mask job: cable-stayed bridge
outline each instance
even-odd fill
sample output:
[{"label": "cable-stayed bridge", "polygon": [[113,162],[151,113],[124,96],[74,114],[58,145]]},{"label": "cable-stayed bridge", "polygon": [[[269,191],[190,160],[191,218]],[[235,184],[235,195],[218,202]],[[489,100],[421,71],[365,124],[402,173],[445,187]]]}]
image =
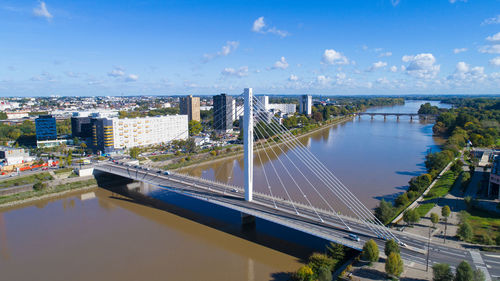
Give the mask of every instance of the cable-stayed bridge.
[{"label": "cable-stayed bridge", "polygon": [[[96,170],[128,178],[231,209],[242,213],[243,222],[252,221],[255,217],[275,223],[361,251],[366,240],[374,239],[382,250],[386,240],[393,239],[400,244],[403,259],[422,264],[426,263],[427,238],[393,231],[382,224],[364,204],[295,136],[294,132],[286,128],[279,119],[268,112],[265,105],[257,98],[253,97],[252,89],[244,89],[244,123],[242,127],[244,143],[244,187],[239,187],[173,172],[166,173],[162,171],[138,166],[110,162],[97,165]],[[468,251],[432,244],[430,256],[431,262],[445,262],[455,265],[471,256]],[[256,163],[263,167],[264,156],[270,164],[267,170],[263,168],[263,173],[267,186],[260,187],[261,192],[255,192],[253,184],[253,168]],[[339,208],[350,210],[340,214]],[[217,120],[214,120],[214,130],[217,126]]]}]

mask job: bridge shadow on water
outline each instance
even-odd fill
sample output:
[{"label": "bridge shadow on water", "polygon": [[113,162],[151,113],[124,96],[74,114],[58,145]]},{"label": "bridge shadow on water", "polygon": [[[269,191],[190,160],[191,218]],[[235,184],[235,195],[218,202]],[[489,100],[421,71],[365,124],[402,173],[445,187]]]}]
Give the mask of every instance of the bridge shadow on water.
[{"label": "bridge shadow on water", "polygon": [[[204,201],[159,188],[145,194],[136,190],[129,190],[126,185],[133,182],[132,180],[114,175],[105,174],[99,175],[99,173],[96,177],[99,187],[106,189],[116,194],[110,196],[110,199],[117,200],[124,200],[131,203],[138,204],[161,210],[212,228],[283,253],[294,257],[300,262],[305,263],[308,256],[316,251],[323,252],[330,242],[280,225],[256,218],[256,223],[253,225],[242,225],[241,220],[241,213],[233,210]],[[290,280],[291,272],[277,272],[272,274],[271,280]]]}]

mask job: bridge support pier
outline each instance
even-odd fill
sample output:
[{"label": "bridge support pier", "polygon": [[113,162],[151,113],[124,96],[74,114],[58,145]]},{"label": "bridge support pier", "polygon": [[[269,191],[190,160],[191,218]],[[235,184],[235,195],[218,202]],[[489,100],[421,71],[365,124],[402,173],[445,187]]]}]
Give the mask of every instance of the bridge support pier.
[{"label": "bridge support pier", "polygon": [[387,116],[388,115],[384,114],[384,121],[386,121]]},{"label": "bridge support pier", "polygon": [[241,222],[243,227],[246,228],[254,228],[256,223],[255,218],[255,216],[249,215],[242,212],[241,215]]},{"label": "bridge support pier", "polygon": [[399,121],[400,117],[401,116],[397,115],[397,121]]}]

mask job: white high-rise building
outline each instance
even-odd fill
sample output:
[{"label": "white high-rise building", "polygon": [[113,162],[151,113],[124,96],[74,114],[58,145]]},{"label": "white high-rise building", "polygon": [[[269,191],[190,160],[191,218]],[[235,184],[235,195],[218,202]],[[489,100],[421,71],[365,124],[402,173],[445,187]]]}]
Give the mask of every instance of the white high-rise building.
[{"label": "white high-rise building", "polygon": [[299,110],[301,114],[310,115],[312,114],[312,96],[310,95],[303,95],[300,97],[299,104]]},{"label": "white high-rise building", "polygon": [[144,146],[165,143],[175,140],[188,139],[188,115],[169,115],[167,116],[162,116],[138,118],[128,118],[124,119],[114,118],[97,118],[93,123],[93,144],[96,149],[107,153],[116,150],[140,146]]}]

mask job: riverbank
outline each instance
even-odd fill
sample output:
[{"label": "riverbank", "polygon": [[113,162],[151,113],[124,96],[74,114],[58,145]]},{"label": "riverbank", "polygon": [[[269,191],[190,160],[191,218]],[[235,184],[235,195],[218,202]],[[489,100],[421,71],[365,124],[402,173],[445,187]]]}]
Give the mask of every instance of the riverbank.
[{"label": "riverbank", "polygon": [[46,188],[38,191],[36,190],[24,192],[2,197],[0,197],[0,210],[16,206],[28,204],[38,201],[48,199],[60,197],[74,192],[78,192],[90,190],[94,189],[98,187],[96,181],[93,177],[92,179],[86,179],[79,181],[63,184],[50,188]]},{"label": "riverbank", "polygon": [[[201,161],[184,162],[185,164],[180,167],[173,166],[174,168],[170,165],[163,167],[163,169],[171,170],[179,172],[183,172],[183,170],[189,168],[194,168],[203,165],[215,163],[226,160],[237,158],[243,156],[243,152],[240,148],[235,151],[223,153],[219,155],[215,156],[210,156],[207,153],[208,158],[203,158],[199,160]],[[333,119],[325,122],[319,127],[311,130],[302,134],[294,136],[300,139],[308,136],[317,132],[348,121],[353,119],[353,116],[344,116],[337,119]],[[283,144],[281,141],[277,141],[277,143],[267,145],[266,150],[275,146]],[[263,150],[263,148],[254,148],[254,152],[258,152]]]}]

